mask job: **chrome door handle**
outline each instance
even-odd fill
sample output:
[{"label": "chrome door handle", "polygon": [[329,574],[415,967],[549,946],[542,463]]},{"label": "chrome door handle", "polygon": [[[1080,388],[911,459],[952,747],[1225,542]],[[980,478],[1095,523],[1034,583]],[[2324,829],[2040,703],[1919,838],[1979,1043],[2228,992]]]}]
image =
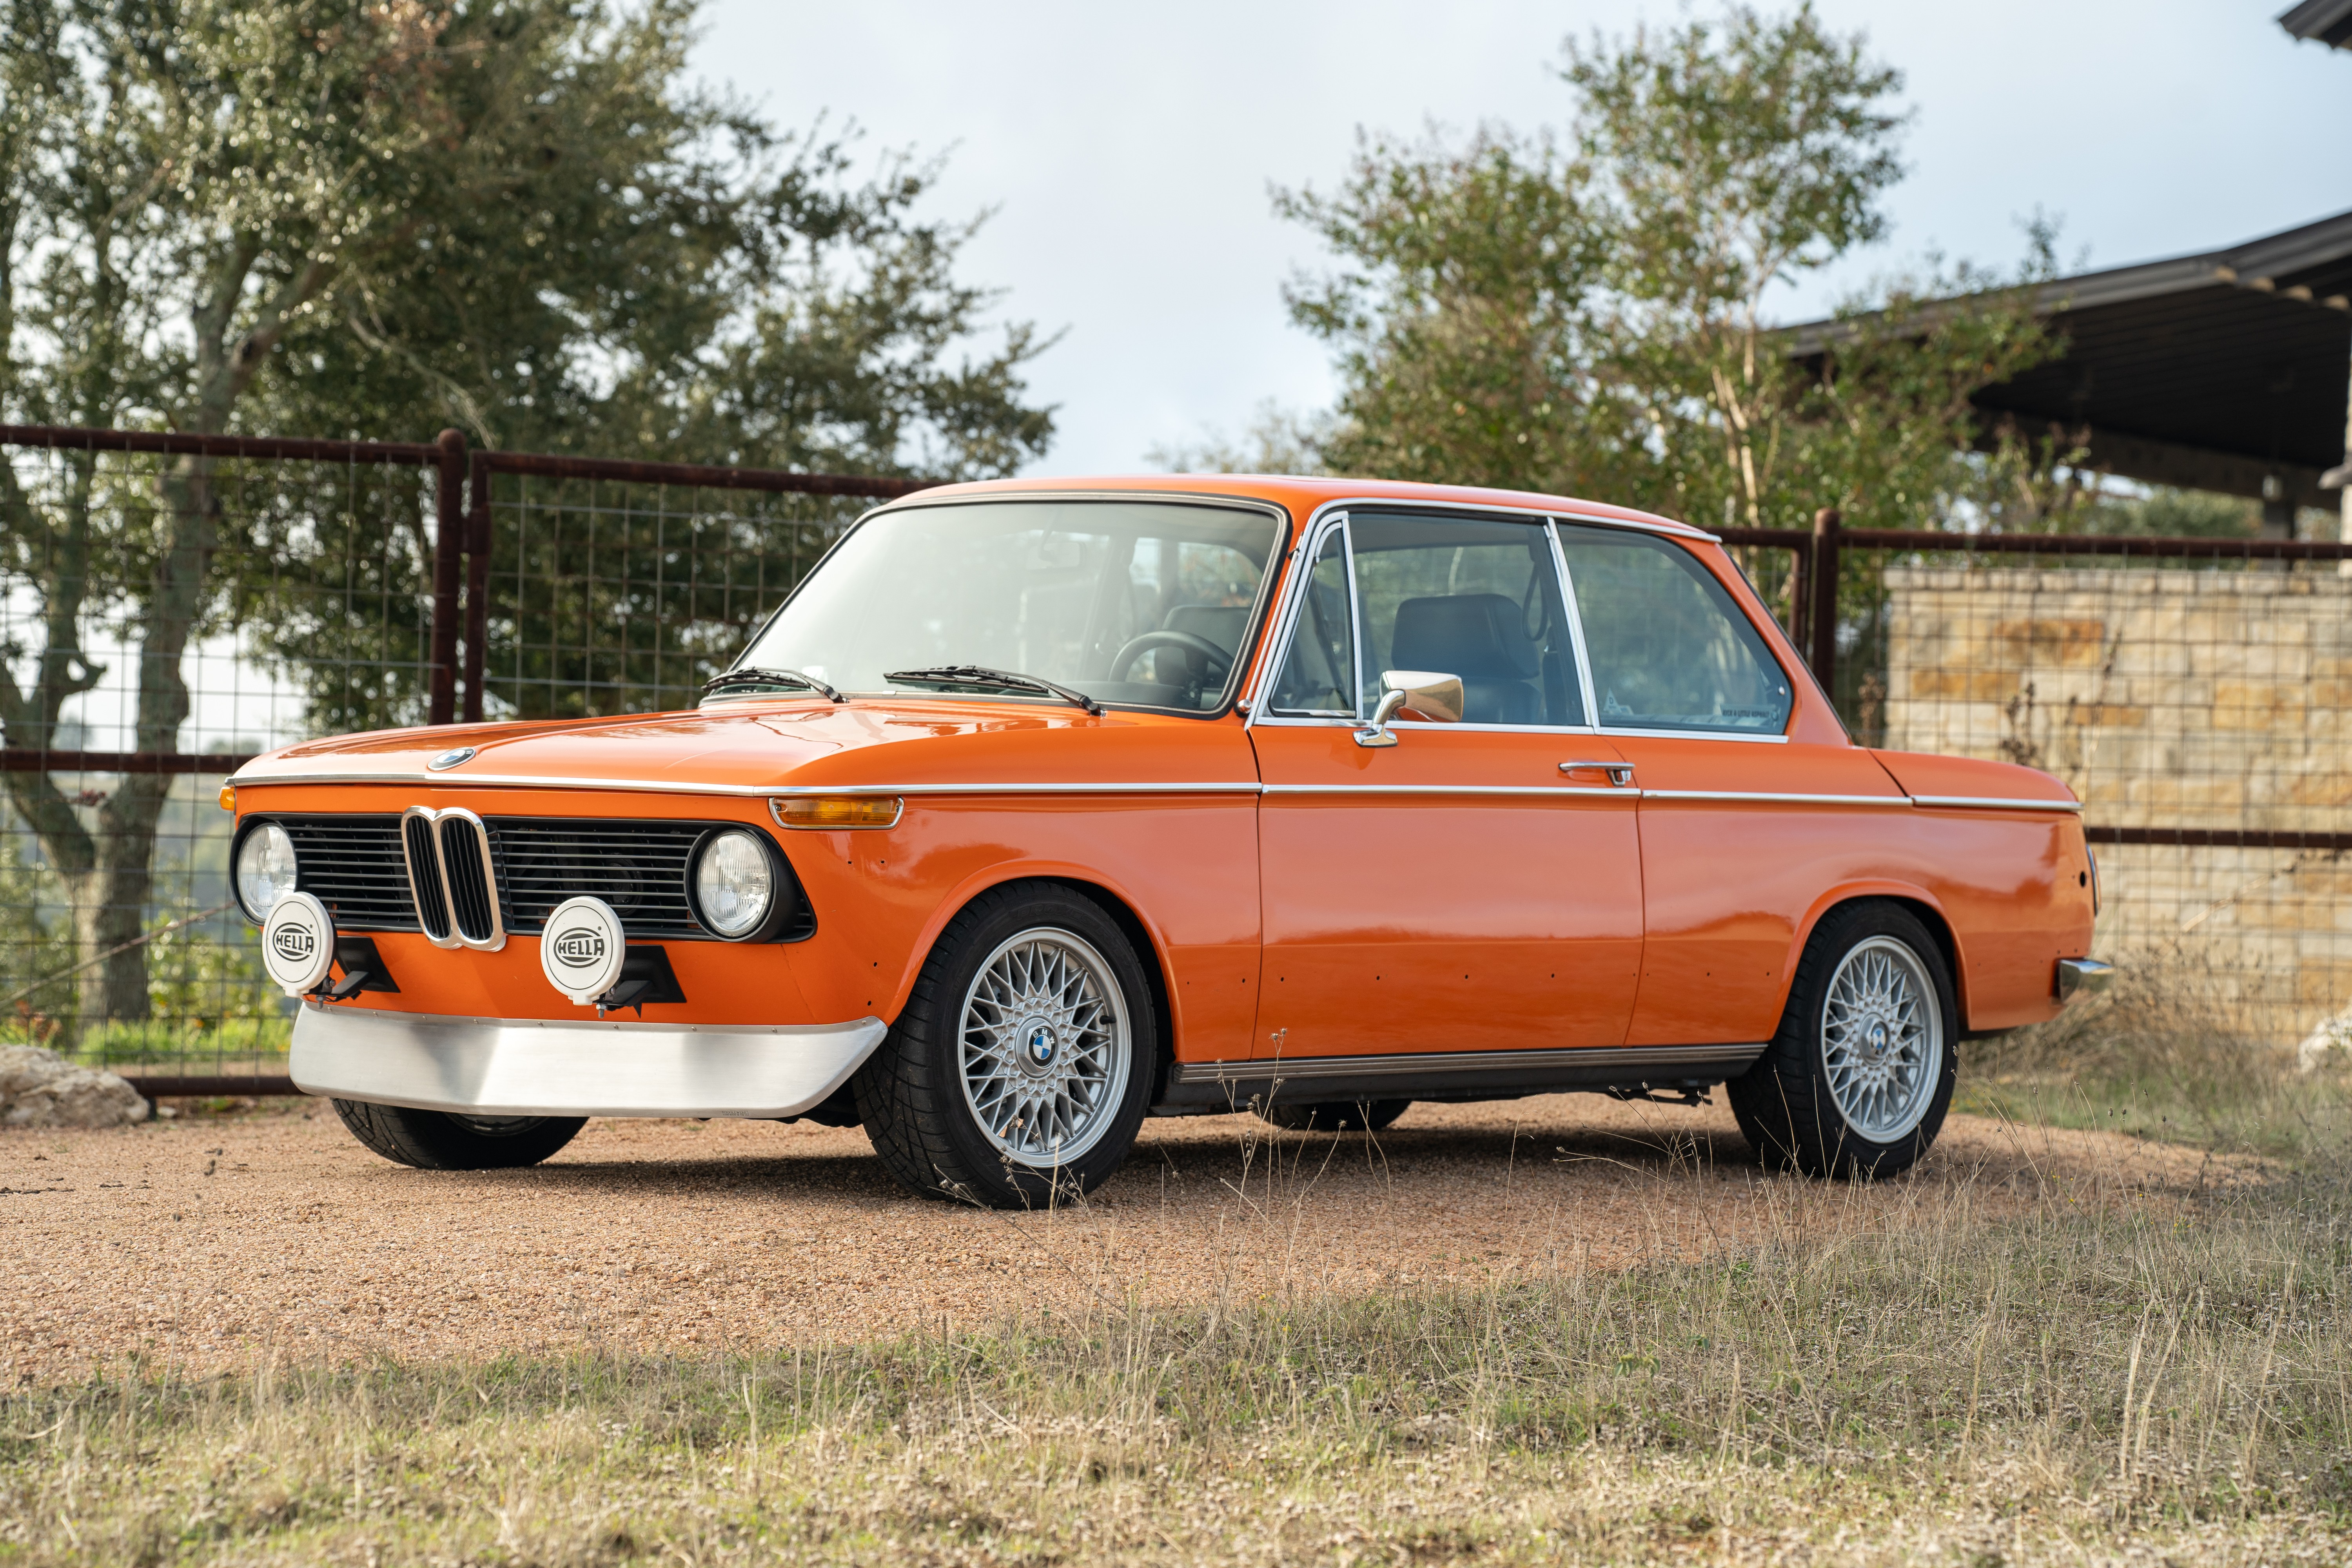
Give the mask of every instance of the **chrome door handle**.
[{"label": "chrome door handle", "polygon": [[1603,774],[1612,787],[1626,787],[1632,785],[1634,770],[1633,765],[1628,763],[1591,760],[1561,762],[1559,771],[1567,775],[1597,773]]}]

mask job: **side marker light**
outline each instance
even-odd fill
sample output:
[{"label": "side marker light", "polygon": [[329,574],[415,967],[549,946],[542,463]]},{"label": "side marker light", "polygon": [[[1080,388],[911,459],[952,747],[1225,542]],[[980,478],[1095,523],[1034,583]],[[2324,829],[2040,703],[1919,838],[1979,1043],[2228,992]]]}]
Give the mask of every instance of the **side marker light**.
[{"label": "side marker light", "polygon": [[780,826],[791,829],[836,829],[887,828],[896,825],[903,810],[902,797],[863,795],[824,795],[771,798],[772,813]]}]

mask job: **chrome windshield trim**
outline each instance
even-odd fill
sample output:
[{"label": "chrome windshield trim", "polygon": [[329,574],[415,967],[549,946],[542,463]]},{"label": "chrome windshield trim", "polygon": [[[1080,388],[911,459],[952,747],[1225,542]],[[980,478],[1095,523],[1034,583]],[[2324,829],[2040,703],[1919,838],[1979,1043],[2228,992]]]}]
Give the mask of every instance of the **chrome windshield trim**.
[{"label": "chrome windshield trim", "polygon": [[[1256,510],[1269,517],[1276,526],[1276,544],[1261,572],[1245,637],[1257,637],[1253,652],[1265,647],[1264,635],[1279,605],[1276,601],[1284,548],[1295,520],[1286,506],[1261,496],[1183,490],[1040,490],[993,491],[951,496],[919,489],[869,509],[847,524],[742,644],[746,651],[756,647],[790,605],[856,531],[878,515],[924,507],[939,508],[1013,501],[1080,502],[1137,500]],[[1105,709],[1209,720],[1219,719],[1248,701],[1253,665],[1235,650],[1235,666],[1215,708],[1203,710],[1162,708],[1143,704],[1105,701]],[[925,693],[947,700],[1003,700],[1002,696],[961,693]],[[879,693],[855,693],[851,696],[903,697],[911,694],[894,689]]]},{"label": "chrome windshield trim", "polygon": [[2021,810],[2079,814],[2084,810],[2084,803],[2075,801],[2034,800],[2008,797],[1978,797],[1927,795],[1912,795],[1912,804],[1921,807]]}]

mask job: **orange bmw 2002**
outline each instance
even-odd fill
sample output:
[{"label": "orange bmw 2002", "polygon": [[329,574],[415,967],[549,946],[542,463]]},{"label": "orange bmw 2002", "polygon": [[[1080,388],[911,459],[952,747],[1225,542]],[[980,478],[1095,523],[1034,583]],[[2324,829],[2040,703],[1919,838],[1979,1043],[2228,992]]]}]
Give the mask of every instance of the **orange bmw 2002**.
[{"label": "orange bmw 2002", "polygon": [[299,999],[290,1071],[373,1151],[417,1167],[482,1168],[542,1161],[593,1116],[793,1119],[865,1127],[889,1172],[918,1192],[1014,1205],[1108,1179],[1151,1115],[1255,1110],[1285,1127],[1380,1129],[1414,1100],[1493,1100],[1570,1089],[1692,1100],[1719,1084],[1759,1154],[1816,1173],[1890,1173],[1919,1157],[1947,1115],[1960,1038],[2043,1020],[2107,972],[2090,957],[2096,876],[2072,793],[2039,771],[1857,746],[1725,551],[1701,530],[1618,508],[1538,495],[1380,482],[1218,477],[961,485],[925,491],[866,514],[787,598],[692,712],[382,732],[293,745],[251,762],[233,778],[235,887],[275,980]]}]

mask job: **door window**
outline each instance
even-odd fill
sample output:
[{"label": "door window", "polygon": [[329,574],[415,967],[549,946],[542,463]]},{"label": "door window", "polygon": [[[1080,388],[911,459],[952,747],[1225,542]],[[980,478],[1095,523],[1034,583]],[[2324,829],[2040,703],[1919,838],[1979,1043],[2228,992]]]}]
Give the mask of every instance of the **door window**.
[{"label": "door window", "polygon": [[1394,514],[1356,513],[1329,536],[1314,567],[1273,707],[1275,711],[1362,717],[1377,707],[1386,669],[1454,674],[1464,683],[1465,723],[1565,727],[1586,723],[1567,615],[1547,529],[1538,523]]},{"label": "door window", "polygon": [[1667,541],[1629,531],[1564,525],[1559,531],[1590,659],[1600,723],[1606,727],[1777,735],[1785,727],[1793,703],[1788,679],[1727,590],[1687,552]]}]

